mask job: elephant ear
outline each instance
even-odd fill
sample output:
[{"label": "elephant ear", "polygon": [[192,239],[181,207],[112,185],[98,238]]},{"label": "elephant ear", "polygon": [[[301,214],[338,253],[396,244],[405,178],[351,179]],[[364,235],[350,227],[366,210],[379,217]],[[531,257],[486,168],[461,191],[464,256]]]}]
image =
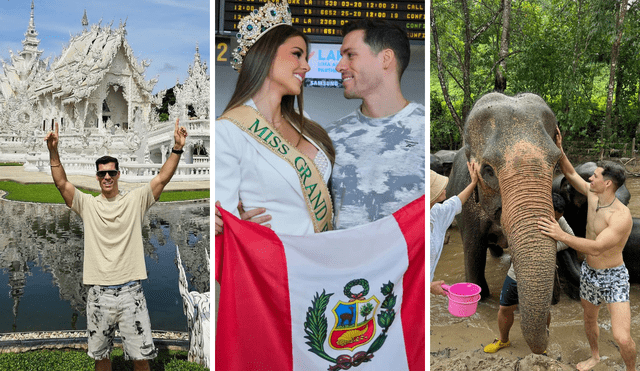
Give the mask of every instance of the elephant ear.
[{"label": "elephant ear", "polygon": [[468,161],[470,161],[471,155],[471,150],[469,145],[467,144],[461,149],[465,151],[465,155]]}]

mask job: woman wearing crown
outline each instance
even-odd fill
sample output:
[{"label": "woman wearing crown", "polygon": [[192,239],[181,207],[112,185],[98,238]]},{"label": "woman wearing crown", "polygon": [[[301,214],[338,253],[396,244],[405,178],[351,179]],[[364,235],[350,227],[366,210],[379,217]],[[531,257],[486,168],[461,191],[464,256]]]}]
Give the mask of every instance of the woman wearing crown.
[{"label": "woman wearing crown", "polygon": [[[264,208],[271,217],[270,226],[275,232],[293,235],[302,235],[331,229],[332,209],[330,196],[326,184],[329,180],[335,155],[332,143],[325,130],[304,115],[302,93],[305,75],[310,69],[307,61],[309,48],[307,36],[291,26],[291,14],[287,2],[277,3],[269,2],[239,22],[238,48],[233,51],[232,67],[240,71],[235,90],[224,112],[217,120],[215,126],[215,144],[216,198],[221,206],[239,216],[237,205],[240,200],[245,210]],[[222,232],[222,223],[216,209],[216,234]]]}]

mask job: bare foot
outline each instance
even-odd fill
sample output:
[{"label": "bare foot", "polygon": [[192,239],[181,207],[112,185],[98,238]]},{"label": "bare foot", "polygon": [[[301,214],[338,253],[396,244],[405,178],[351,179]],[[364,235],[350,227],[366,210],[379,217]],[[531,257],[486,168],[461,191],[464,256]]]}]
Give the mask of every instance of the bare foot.
[{"label": "bare foot", "polygon": [[598,364],[600,360],[599,358],[592,357],[587,360],[579,363],[577,365],[577,370],[583,371],[587,371],[590,370]]}]

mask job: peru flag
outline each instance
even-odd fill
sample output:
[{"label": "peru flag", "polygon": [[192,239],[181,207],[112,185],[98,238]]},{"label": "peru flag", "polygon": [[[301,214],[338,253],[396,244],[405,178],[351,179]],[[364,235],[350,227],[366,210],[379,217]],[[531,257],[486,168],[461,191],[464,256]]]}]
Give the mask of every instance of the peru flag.
[{"label": "peru flag", "polygon": [[215,263],[215,278],[221,284],[215,343],[216,370],[234,371],[253,370],[345,370],[356,366],[358,370],[425,370],[425,203],[424,195],[387,218],[354,228],[303,236],[276,235],[272,230],[253,223],[239,220],[226,211],[221,210],[225,233],[216,236]]}]

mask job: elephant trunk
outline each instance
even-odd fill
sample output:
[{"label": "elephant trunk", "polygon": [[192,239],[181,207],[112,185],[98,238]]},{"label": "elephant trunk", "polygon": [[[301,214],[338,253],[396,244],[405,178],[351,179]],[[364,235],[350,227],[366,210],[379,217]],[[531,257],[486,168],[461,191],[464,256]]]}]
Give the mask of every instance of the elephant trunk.
[{"label": "elephant trunk", "polygon": [[536,225],[540,217],[553,217],[552,188],[552,175],[553,165],[544,160],[535,156],[522,156],[515,159],[516,163],[498,170],[498,175],[502,197],[502,211],[501,222],[510,247],[512,251],[512,260],[516,274],[521,318],[521,327],[523,335],[533,353],[542,354],[546,349],[548,342],[546,323],[550,308],[553,290],[556,252],[555,241],[541,233]]}]

